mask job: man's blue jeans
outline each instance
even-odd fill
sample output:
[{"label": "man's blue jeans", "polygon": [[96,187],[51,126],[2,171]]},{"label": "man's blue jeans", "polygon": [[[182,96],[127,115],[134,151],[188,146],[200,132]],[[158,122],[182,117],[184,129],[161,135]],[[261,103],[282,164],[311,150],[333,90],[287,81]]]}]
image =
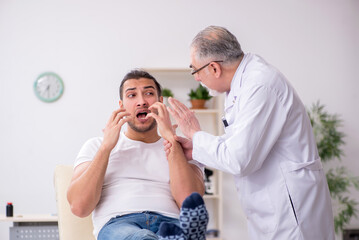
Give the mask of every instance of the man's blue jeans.
[{"label": "man's blue jeans", "polygon": [[100,231],[98,235],[98,240],[156,240],[159,238],[156,234],[159,229],[159,225],[163,222],[168,222],[173,223],[179,226],[179,220],[174,218],[167,217],[157,213],[151,212],[144,212],[140,213],[135,213],[116,217],[109,220],[103,227]]}]

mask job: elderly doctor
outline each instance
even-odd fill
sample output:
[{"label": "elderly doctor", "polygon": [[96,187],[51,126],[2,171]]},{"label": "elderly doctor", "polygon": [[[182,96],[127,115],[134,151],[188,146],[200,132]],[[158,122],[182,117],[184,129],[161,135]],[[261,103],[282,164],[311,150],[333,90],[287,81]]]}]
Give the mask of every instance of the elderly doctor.
[{"label": "elderly doctor", "polygon": [[[333,216],[329,191],[322,165],[318,153],[310,122],[305,109],[296,92],[281,73],[258,56],[250,53],[244,54],[235,36],[223,27],[210,26],[198,33],[191,45],[191,67],[195,79],[208,87],[212,93],[226,93],[224,126],[226,134],[219,136],[214,136],[201,130],[198,121],[192,112],[180,102],[172,98],[169,101],[172,109],[169,110],[183,133],[188,139],[176,137],[185,151],[187,158],[192,158],[208,166],[233,174],[240,200],[248,221],[249,234],[253,240],[290,240],[294,239],[315,240],[334,240]],[[166,147],[168,153],[170,143]]]}]

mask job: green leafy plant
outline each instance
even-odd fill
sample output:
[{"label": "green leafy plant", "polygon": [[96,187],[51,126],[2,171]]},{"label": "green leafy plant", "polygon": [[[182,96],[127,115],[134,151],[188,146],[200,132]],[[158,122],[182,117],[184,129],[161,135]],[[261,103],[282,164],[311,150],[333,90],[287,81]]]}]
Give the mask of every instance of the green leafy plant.
[{"label": "green leafy plant", "polygon": [[[341,127],[342,121],[338,115],[330,114],[324,110],[325,106],[318,102],[312,105],[308,112],[313,129],[318,149],[319,155],[323,163],[327,163],[330,161],[340,161],[344,155],[342,148],[345,143],[344,140],[345,135],[338,129]],[[349,197],[350,189],[352,186],[359,191],[359,178],[351,176],[345,167],[341,166],[333,168],[329,168],[326,173],[326,176],[334,208],[334,220],[335,230],[337,233],[342,230],[345,224],[348,224],[352,217],[357,217],[357,202]]]},{"label": "green leafy plant", "polygon": [[163,88],[162,91],[162,96],[165,97],[173,97],[174,96],[173,92],[169,89],[167,88]]},{"label": "green leafy plant", "polygon": [[190,93],[188,95],[192,101],[192,99],[201,99],[208,100],[212,98],[213,97],[209,95],[209,91],[204,87],[200,84],[199,85],[195,90],[191,89]]}]

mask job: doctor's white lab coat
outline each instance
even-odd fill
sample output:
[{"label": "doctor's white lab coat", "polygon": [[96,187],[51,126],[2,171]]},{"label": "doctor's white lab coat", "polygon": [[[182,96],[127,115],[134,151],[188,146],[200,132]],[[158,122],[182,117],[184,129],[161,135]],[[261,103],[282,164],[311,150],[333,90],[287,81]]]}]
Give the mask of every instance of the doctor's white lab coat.
[{"label": "doctor's white lab coat", "polygon": [[222,136],[215,136],[201,131],[194,134],[193,141],[193,158],[208,166],[233,174],[241,203],[247,217],[249,234],[253,240],[290,240],[294,239],[315,240],[330,240],[334,239],[333,215],[329,191],[317,149],[309,118],[305,108],[294,90],[281,73],[258,56],[251,54],[246,54],[238,68],[231,84],[231,91],[226,95],[225,106],[225,118],[228,124],[225,129],[226,133]]}]

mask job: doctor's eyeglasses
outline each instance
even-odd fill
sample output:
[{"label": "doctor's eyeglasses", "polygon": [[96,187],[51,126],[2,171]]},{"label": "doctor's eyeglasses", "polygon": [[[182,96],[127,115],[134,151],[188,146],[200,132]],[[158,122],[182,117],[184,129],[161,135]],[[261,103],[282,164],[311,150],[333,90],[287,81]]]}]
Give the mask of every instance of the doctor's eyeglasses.
[{"label": "doctor's eyeglasses", "polygon": [[[209,63],[215,62],[220,63],[218,62],[223,62],[223,60],[219,60],[217,61],[212,61],[201,67],[197,69],[193,69],[191,72],[191,75],[193,75],[197,73],[209,65],[211,64]],[[193,66],[191,65],[188,67],[193,68]]]}]

